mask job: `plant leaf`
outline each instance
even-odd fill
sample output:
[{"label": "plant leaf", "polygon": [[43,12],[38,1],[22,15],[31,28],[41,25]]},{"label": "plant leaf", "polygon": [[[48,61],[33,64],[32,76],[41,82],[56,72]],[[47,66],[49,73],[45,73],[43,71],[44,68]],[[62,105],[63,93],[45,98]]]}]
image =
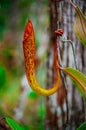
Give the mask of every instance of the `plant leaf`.
[{"label": "plant leaf", "polygon": [[26,126],[23,126],[19,124],[15,121],[12,119],[8,117],[4,118],[6,119],[6,121],[8,124],[12,129],[13,130],[28,130],[30,129]]},{"label": "plant leaf", "polygon": [[76,14],[77,12],[76,17],[74,23],[74,30],[77,37],[80,41],[82,43],[83,43],[84,46],[86,46],[86,18],[83,14],[81,10],[77,5],[75,9],[76,9]]},{"label": "plant leaf", "polygon": [[80,84],[72,78],[70,78],[75,87],[76,87],[83,98],[85,103],[86,100],[86,92],[82,91],[84,90],[82,89]]},{"label": "plant leaf", "polygon": [[86,76],[82,73],[79,71],[69,67],[65,68],[62,68],[62,70],[68,74],[72,80],[79,91],[81,95],[82,95],[85,100],[86,96]]},{"label": "plant leaf", "polygon": [[84,123],[79,126],[80,127],[76,129],[78,130],[86,130],[86,120]]}]

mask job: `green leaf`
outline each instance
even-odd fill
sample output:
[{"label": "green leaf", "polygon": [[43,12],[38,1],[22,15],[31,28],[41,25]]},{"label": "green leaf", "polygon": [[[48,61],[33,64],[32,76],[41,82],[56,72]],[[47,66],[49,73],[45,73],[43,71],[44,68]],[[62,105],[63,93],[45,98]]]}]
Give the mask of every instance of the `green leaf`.
[{"label": "green leaf", "polygon": [[79,71],[69,67],[65,68],[62,68],[62,70],[68,74],[72,80],[79,91],[81,95],[82,95],[85,100],[86,98],[86,76],[84,74]]},{"label": "green leaf", "polygon": [[81,10],[77,5],[76,8],[75,7],[77,15],[76,16],[74,23],[74,30],[77,37],[84,46],[86,46],[86,18],[83,14]]},{"label": "green leaf", "polygon": [[83,90],[82,90],[80,85],[72,78],[70,78],[73,83],[77,88],[84,99],[86,96],[86,95]]},{"label": "green leaf", "polygon": [[[5,117],[5,119],[8,124],[11,128],[13,130],[40,130],[40,124],[38,125],[32,125],[24,126],[19,124],[14,120],[8,117]],[[41,126],[41,130],[43,129],[43,126]]]},{"label": "green leaf", "polygon": [[80,127],[76,129],[78,130],[86,130],[86,120],[84,123],[79,126]]},{"label": "green leaf", "polygon": [[28,130],[30,129],[26,126],[23,126],[19,124],[15,121],[12,119],[8,117],[4,118],[6,119],[6,121],[8,124],[12,129],[13,130]]}]

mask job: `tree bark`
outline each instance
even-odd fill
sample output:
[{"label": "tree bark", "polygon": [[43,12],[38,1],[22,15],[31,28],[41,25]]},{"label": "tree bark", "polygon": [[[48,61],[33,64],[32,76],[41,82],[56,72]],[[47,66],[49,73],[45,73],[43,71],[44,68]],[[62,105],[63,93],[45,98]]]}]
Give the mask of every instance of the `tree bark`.
[{"label": "tree bark", "polygon": [[[68,77],[64,75],[61,81],[60,90],[59,88],[58,92],[51,96],[47,97],[46,102],[46,111],[47,109],[46,120],[47,120],[46,125],[49,130],[60,130],[64,129],[65,130],[67,129],[76,130],[76,129],[85,119],[84,114],[85,114],[84,110],[84,106],[82,98],[78,91],[75,87],[71,82]],[[54,0],[50,0],[50,6],[49,4],[50,10],[50,19],[51,33],[51,37],[50,42],[51,40],[51,45],[48,50],[48,55],[49,59],[47,65],[47,70],[48,68],[47,75],[47,86],[50,86],[55,82],[56,76],[55,77],[54,61],[52,60],[53,56],[53,51],[54,33],[53,33],[55,30],[60,28],[64,30],[64,33],[63,38],[73,41],[73,45],[74,47],[77,65],[79,70],[85,74],[86,74],[86,59],[85,57],[86,53],[86,49],[78,40],[73,30],[73,24],[75,17],[76,12],[69,2],[68,0],[61,1],[59,2]],[[60,64],[65,67],[69,67],[68,66],[75,68],[74,61],[73,53],[71,45],[68,43],[63,43],[61,42],[61,38],[59,38],[59,44],[60,60]],[[73,1],[77,6],[78,4],[83,11],[85,15],[86,13],[86,8],[85,1],[77,1],[73,0]],[[67,87],[67,96],[66,93],[66,89],[65,87]],[[64,81],[65,79],[66,86],[65,86]],[[68,106],[68,111],[67,109]],[[67,101],[68,99],[68,103]]]}]

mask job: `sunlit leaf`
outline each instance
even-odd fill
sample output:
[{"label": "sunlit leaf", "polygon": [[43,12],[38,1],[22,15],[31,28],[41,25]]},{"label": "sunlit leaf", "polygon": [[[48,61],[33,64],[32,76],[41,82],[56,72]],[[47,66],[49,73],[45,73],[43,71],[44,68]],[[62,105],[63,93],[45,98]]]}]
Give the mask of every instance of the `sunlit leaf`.
[{"label": "sunlit leaf", "polygon": [[86,130],[86,120],[84,123],[79,126],[80,127],[76,129],[78,130]]},{"label": "sunlit leaf", "polygon": [[74,23],[74,30],[77,37],[80,41],[82,43],[84,43],[82,44],[86,46],[86,18],[83,14],[79,7],[77,5],[76,8],[75,7],[76,10],[76,14],[77,12],[76,17]]},{"label": "sunlit leaf", "polygon": [[23,126],[19,124],[15,121],[12,119],[8,117],[4,118],[6,119],[6,121],[8,124],[12,129],[13,130],[28,130],[30,129],[26,126]]},{"label": "sunlit leaf", "polygon": [[79,91],[81,95],[82,95],[85,100],[86,96],[86,76],[82,73],[79,71],[69,67],[65,68],[62,68],[62,70],[68,74],[72,80]]}]

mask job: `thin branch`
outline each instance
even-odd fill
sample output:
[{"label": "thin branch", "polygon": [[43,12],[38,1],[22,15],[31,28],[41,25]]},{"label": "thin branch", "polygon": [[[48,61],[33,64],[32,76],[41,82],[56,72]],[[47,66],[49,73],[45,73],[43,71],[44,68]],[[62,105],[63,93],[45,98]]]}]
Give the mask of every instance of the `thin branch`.
[{"label": "thin branch", "polygon": [[74,8],[76,9],[76,5],[70,0],[69,1]]},{"label": "thin branch", "polygon": [[73,53],[74,58],[75,68],[78,69],[76,59],[75,52],[73,44],[74,43],[70,40],[61,39],[62,42],[69,42],[71,44]]}]

